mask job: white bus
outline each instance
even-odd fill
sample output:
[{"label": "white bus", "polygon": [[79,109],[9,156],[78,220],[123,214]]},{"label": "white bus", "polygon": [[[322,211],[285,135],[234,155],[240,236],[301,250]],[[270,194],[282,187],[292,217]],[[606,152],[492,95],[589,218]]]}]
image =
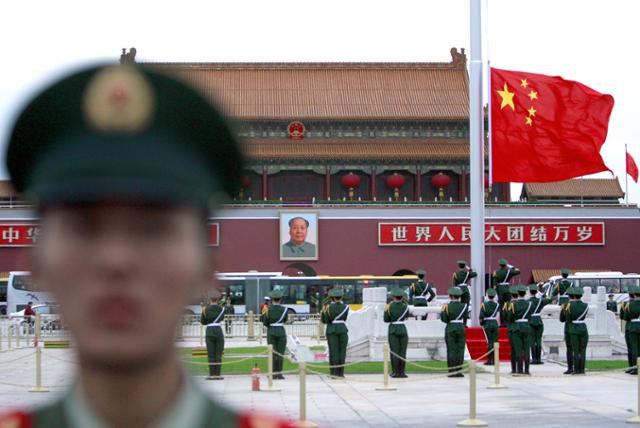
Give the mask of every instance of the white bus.
[{"label": "white bus", "polygon": [[21,271],[9,272],[9,277],[7,285],[7,314],[18,312],[25,308],[28,302],[35,304],[53,303],[53,298],[49,293],[38,291],[35,289],[30,272]]},{"label": "white bus", "polygon": [[[597,288],[601,286],[605,287],[606,295],[613,294],[616,301],[621,302],[628,300],[628,287],[633,286],[640,286],[640,274],[634,273],[629,273],[625,274],[621,272],[577,272],[568,276],[568,280],[572,282],[574,287],[590,287],[593,295],[597,294]],[[549,277],[548,283],[547,294],[550,296],[556,283],[563,278],[559,275]]]}]

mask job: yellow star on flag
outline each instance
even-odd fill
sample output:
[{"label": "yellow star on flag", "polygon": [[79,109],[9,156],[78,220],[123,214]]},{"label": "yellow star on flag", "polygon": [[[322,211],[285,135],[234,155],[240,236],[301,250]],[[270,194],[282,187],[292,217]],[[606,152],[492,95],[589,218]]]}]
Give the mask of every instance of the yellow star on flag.
[{"label": "yellow star on flag", "polygon": [[533,122],[531,117],[526,117],[526,124],[530,126],[532,126],[532,124]]},{"label": "yellow star on flag", "polygon": [[531,100],[532,101],[537,99],[538,97],[538,93],[535,91],[531,90],[529,94],[528,95]]},{"label": "yellow star on flag", "polygon": [[525,79],[521,79],[521,87],[526,88],[527,88],[528,84],[526,77]]},{"label": "yellow star on flag", "polygon": [[528,111],[529,115],[529,116],[533,117],[533,115],[534,117],[537,111],[532,105]]},{"label": "yellow star on flag", "polygon": [[513,98],[515,94],[514,92],[509,92],[509,90],[506,82],[505,81],[503,90],[497,90],[498,94],[502,97],[501,107],[499,108],[503,109],[506,106],[510,106],[515,112],[515,107],[514,105]]}]

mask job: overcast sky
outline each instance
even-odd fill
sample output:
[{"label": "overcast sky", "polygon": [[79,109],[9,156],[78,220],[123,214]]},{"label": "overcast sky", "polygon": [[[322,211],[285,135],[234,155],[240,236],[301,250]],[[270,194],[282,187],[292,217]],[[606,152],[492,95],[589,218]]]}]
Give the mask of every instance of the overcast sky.
[{"label": "overcast sky", "polygon": [[[0,39],[2,43],[2,77],[0,81],[0,138],[4,146],[13,117],[30,95],[47,82],[83,62],[118,59],[121,48],[136,46],[140,61],[195,61],[199,62],[244,61],[450,61],[450,47],[469,47],[469,0],[369,1],[324,0],[320,2],[283,0],[179,1],[40,1],[3,1],[0,7]],[[601,92],[612,94],[615,100],[607,141],[601,150],[606,163],[620,179],[624,191],[624,144],[640,165],[640,79],[638,54],[640,2],[633,0],[489,0],[483,9],[485,24],[483,57],[496,67],[561,76],[581,82]],[[629,179],[629,201],[640,203],[640,186]],[[2,161],[0,178],[8,177]]]}]

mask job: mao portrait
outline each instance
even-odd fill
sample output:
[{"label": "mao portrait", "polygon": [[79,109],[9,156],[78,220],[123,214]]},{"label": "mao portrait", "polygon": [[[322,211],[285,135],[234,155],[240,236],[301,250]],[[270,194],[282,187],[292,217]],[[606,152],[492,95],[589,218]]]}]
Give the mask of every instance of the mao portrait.
[{"label": "mao portrait", "polygon": [[280,260],[318,260],[318,228],[317,213],[301,212],[283,212],[280,216]]}]

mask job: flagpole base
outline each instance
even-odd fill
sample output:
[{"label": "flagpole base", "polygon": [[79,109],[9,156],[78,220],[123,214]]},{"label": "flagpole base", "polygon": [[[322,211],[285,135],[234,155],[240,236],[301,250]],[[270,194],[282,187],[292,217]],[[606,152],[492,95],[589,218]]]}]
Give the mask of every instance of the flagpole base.
[{"label": "flagpole base", "polygon": [[383,386],[379,387],[376,387],[375,390],[378,391],[396,391],[397,389],[396,387],[388,386]]},{"label": "flagpole base", "polygon": [[263,389],[260,389],[260,392],[279,392],[282,390],[279,388],[267,388]]},{"label": "flagpole base", "polygon": [[640,415],[637,415],[633,417],[626,420],[626,423],[631,424],[640,424]]},{"label": "flagpole base", "polygon": [[49,389],[48,389],[41,387],[35,387],[30,389],[29,388],[29,392],[38,393],[44,393],[49,392]]},{"label": "flagpole base", "polygon": [[493,384],[488,386],[487,385],[487,389],[505,389],[508,387],[502,384]]},{"label": "flagpole base", "polygon": [[457,426],[468,427],[484,427],[488,426],[488,423],[484,421],[477,419],[467,419],[457,423]]}]

